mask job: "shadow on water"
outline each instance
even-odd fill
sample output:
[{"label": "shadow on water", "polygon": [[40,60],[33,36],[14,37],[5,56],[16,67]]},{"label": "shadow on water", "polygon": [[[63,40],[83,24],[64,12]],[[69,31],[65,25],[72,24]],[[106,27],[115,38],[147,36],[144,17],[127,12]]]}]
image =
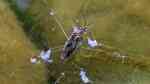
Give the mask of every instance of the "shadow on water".
[{"label": "shadow on water", "polygon": [[46,71],[46,73],[45,73],[47,80],[47,84],[55,84],[55,82],[57,79],[55,75],[54,74],[50,74],[52,73],[49,69],[50,65],[49,67],[49,64],[47,64],[45,65]]}]

